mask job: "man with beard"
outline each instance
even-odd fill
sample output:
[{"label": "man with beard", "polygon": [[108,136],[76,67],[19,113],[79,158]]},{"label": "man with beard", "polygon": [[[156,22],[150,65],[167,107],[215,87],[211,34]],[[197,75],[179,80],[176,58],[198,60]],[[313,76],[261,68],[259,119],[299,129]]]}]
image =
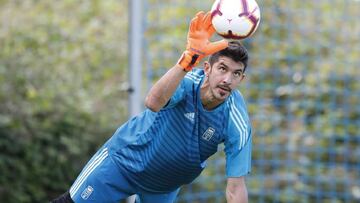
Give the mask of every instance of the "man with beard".
[{"label": "man with beard", "polygon": [[[119,127],[112,137],[101,147],[84,168],[68,192],[52,202],[118,202],[132,195],[137,194],[136,202],[149,203],[155,202],[160,203],[174,202],[181,186],[192,182],[202,171],[206,165],[206,160],[218,150],[218,145],[224,143],[225,147],[227,184],[226,189],[226,198],[228,202],[248,202],[248,197],[244,177],[250,172],[251,164],[251,127],[244,99],[236,88],[244,78],[248,59],[247,50],[238,42],[228,42],[224,40],[212,43],[208,41],[215,31],[211,23],[211,13],[200,12],[191,20],[187,41],[187,47],[177,63],[154,84],[145,100],[146,110]],[[202,69],[194,69],[201,59],[209,55],[209,61],[205,61]]]}]

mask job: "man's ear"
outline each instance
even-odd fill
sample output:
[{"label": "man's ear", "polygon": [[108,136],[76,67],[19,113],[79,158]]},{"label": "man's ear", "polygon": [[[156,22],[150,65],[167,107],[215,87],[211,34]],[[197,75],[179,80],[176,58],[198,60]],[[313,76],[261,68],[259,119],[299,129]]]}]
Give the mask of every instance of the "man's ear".
[{"label": "man's ear", "polygon": [[207,61],[205,61],[204,64],[204,71],[206,76],[208,76],[210,72],[211,68],[210,63]]}]

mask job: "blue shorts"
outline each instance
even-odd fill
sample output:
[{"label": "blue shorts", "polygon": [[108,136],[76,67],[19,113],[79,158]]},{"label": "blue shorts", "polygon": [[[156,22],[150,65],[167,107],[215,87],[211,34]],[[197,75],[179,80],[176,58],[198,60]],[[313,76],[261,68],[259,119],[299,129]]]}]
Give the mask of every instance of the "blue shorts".
[{"label": "blue shorts", "polygon": [[136,193],[136,203],[151,203],[155,202],[162,203],[170,203],[174,202],[179,191],[179,189],[169,193],[160,194],[150,193],[138,190],[135,186],[131,185],[128,180],[124,177],[127,174],[123,174],[118,167],[109,156],[107,148],[101,148],[90,160],[86,165],[71,187],[70,190],[70,196],[75,203],[85,203],[94,202],[98,203],[102,202],[111,203],[117,203]]}]

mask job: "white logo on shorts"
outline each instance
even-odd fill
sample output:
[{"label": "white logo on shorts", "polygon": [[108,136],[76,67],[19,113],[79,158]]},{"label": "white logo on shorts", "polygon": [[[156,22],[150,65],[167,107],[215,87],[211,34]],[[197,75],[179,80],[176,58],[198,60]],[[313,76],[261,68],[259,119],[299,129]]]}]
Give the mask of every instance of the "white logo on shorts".
[{"label": "white logo on shorts", "polygon": [[209,141],[213,136],[215,132],[215,129],[211,127],[210,127],[203,133],[202,138],[203,139],[207,141]]},{"label": "white logo on shorts", "polygon": [[81,194],[82,199],[86,200],[87,199],[88,199],[90,195],[91,195],[94,190],[92,186],[91,188],[90,184],[88,187],[87,185],[87,189],[86,187],[83,192]]}]

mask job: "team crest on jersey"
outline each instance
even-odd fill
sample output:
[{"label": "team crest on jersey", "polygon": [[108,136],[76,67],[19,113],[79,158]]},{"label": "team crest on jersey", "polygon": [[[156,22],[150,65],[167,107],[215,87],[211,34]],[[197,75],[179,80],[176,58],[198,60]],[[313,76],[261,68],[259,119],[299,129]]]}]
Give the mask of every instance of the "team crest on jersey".
[{"label": "team crest on jersey", "polygon": [[203,139],[207,141],[209,141],[213,136],[215,132],[215,129],[211,127],[210,127],[203,133],[202,138]]},{"label": "team crest on jersey", "polygon": [[85,200],[89,198],[89,197],[92,193],[94,191],[93,186],[92,188],[89,184],[89,186],[87,186],[81,194],[81,198]]}]

